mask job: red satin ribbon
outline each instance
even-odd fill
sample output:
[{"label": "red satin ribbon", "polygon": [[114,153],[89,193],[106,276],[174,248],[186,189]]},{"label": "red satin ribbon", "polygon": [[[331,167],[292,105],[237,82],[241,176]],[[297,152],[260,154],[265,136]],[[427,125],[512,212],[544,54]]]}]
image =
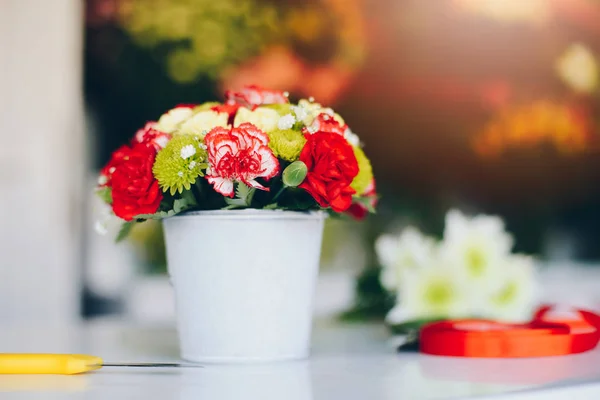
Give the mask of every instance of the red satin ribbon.
[{"label": "red satin ribbon", "polygon": [[531,322],[526,324],[507,324],[486,320],[454,320],[432,323],[423,327],[420,333],[420,351],[427,354],[447,356],[489,358],[539,357],[574,354],[590,350],[595,347],[600,339],[600,316],[591,312],[579,309],[575,310],[577,314],[577,319],[554,319],[550,314],[552,306],[544,306],[538,310]]}]

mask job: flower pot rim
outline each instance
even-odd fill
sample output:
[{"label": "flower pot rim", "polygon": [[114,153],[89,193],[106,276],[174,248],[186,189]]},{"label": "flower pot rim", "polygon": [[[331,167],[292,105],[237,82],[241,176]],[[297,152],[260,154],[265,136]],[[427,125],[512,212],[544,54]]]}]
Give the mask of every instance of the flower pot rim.
[{"label": "flower pot rim", "polygon": [[283,219],[287,220],[292,219],[324,219],[328,216],[326,212],[318,210],[306,211],[274,210],[257,209],[247,208],[249,209],[231,210],[200,210],[184,212],[180,214],[167,218],[168,219],[179,218],[200,218],[204,219],[208,218],[213,219]]}]

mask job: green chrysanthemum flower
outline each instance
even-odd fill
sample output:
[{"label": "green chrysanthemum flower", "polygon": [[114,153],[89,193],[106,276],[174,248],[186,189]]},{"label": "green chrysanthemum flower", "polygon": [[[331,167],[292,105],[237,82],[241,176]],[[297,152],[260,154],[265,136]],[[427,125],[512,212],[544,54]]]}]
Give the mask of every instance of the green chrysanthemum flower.
[{"label": "green chrysanthemum flower", "polygon": [[369,160],[361,148],[357,146],[353,147],[358,164],[359,168],[359,172],[351,184],[351,187],[356,191],[358,195],[362,195],[366,190],[371,182],[373,178],[372,166]]},{"label": "green chrysanthemum flower", "polygon": [[189,190],[196,181],[198,177],[204,175],[203,170],[207,169],[207,155],[203,144],[198,137],[189,135],[182,135],[180,136],[174,136],[168,143],[165,148],[158,152],[153,168],[153,172],[161,188],[165,192],[170,191],[170,194],[181,193],[185,190]]},{"label": "green chrysanthemum flower", "polygon": [[270,139],[269,146],[275,155],[277,157],[290,162],[297,160],[303,147],[305,146],[306,140],[301,132],[291,129],[282,130],[276,129],[268,133]]}]

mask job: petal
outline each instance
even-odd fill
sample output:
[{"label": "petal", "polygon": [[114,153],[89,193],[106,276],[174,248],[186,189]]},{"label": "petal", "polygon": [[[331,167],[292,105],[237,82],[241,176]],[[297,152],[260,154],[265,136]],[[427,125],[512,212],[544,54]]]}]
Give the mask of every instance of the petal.
[{"label": "petal", "polygon": [[257,182],[253,179],[247,180],[248,179],[243,179],[243,183],[244,183],[248,186],[261,190],[267,191],[271,190],[269,188],[265,187]]},{"label": "petal", "polygon": [[261,164],[260,168],[262,172],[261,176],[268,180],[277,175],[280,169],[279,163],[277,159],[270,148],[265,146],[263,146],[257,150],[261,160]]},{"label": "petal", "polygon": [[233,181],[220,177],[207,177],[208,182],[213,184],[214,190],[221,194],[233,198],[234,196],[234,188]]}]

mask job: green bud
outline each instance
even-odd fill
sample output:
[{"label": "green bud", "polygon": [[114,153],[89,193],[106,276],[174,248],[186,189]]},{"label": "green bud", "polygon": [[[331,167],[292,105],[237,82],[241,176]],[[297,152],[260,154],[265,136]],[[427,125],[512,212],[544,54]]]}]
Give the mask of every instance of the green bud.
[{"label": "green bud", "polygon": [[307,174],[307,167],[305,163],[301,161],[295,161],[285,168],[282,175],[284,185],[287,187],[296,187],[301,184],[304,180]]}]

